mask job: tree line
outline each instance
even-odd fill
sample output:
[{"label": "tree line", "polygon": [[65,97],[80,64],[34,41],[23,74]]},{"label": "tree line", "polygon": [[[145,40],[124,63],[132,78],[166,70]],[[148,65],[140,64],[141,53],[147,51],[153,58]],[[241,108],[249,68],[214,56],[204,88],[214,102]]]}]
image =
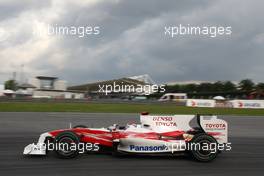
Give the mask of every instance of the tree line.
[{"label": "tree line", "polygon": [[[190,98],[196,98],[200,99],[201,98],[210,99],[214,97],[215,96],[222,96],[226,98],[235,99],[264,99],[264,83],[262,82],[258,83],[254,83],[251,79],[244,79],[237,83],[236,84],[230,81],[218,81],[211,83],[213,82],[206,82],[199,84],[182,84],[166,85],[165,90],[166,88],[166,93],[187,93],[189,99]],[[165,93],[155,93],[150,96],[150,98],[159,98]]]},{"label": "tree line", "polygon": [[245,80],[241,80],[238,84],[234,84],[233,82],[229,81],[218,81],[213,83],[207,82],[199,84],[188,84],[180,85],[182,84],[168,85],[166,87],[166,92],[169,93],[181,93],[179,92],[188,93],[201,93],[220,92],[248,92],[259,91],[264,92],[264,83],[255,83],[250,79],[243,79]]}]

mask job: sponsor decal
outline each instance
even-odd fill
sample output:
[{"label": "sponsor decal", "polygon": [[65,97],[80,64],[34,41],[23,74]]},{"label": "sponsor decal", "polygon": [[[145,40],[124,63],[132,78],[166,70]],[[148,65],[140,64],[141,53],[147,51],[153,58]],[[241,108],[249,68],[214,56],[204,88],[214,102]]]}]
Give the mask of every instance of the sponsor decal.
[{"label": "sponsor decal", "polygon": [[245,107],[251,107],[260,108],[261,106],[261,104],[259,103],[245,103],[247,102],[244,103],[240,101],[239,100],[238,105],[240,108]]},{"label": "sponsor decal", "polygon": [[172,126],[176,127],[177,126],[176,122],[156,122],[156,126],[170,126],[171,127]]},{"label": "sponsor decal", "polygon": [[167,116],[163,116],[165,117],[159,116],[161,117],[153,117],[153,121],[154,121],[156,126],[172,126],[176,127],[177,126],[176,122],[173,121],[173,117]]},{"label": "sponsor decal", "polygon": [[162,117],[163,116],[159,117],[160,116],[156,117],[153,117],[153,121],[172,121],[173,119],[173,117],[166,116]]},{"label": "sponsor decal", "polygon": [[207,99],[188,99],[186,103],[186,106],[195,107],[215,107],[215,100]]},{"label": "sponsor decal", "polygon": [[240,101],[239,100],[238,105],[239,107],[243,107],[243,103]]},{"label": "sponsor decal", "polygon": [[197,101],[199,102],[192,100],[191,102],[191,106],[193,107],[197,107],[195,106],[199,107],[203,107],[204,106],[205,107],[209,107],[213,105],[209,102],[201,102]]},{"label": "sponsor decal", "polygon": [[168,147],[166,145],[156,146],[142,146],[130,145],[129,148],[131,151],[163,151],[168,150]]},{"label": "sponsor decal", "polygon": [[211,106],[211,103],[207,102],[198,102],[197,101],[196,106],[205,106],[206,107]]},{"label": "sponsor decal", "polygon": [[211,130],[212,129],[225,129],[226,128],[226,124],[222,123],[218,124],[205,124],[205,126],[206,128]]}]

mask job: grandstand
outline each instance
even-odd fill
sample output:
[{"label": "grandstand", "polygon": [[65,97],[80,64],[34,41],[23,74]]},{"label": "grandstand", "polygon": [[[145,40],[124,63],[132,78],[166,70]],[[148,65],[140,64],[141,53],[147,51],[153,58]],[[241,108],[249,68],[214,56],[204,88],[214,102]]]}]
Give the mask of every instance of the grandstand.
[{"label": "grandstand", "polygon": [[75,91],[81,91],[86,92],[87,95],[94,96],[99,96],[100,98],[105,97],[118,98],[127,96],[131,95],[135,95],[138,93],[134,92],[123,92],[115,93],[117,92],[112,92],[107,96],[102,92],[99,91],[99,86],[106,85],[112,85],[110,86],[118,85],[122,86],[123,85],[131,85],[135,86],[140,85],[150,85],[154,84],[154,82],[149,75],[145,74],[143,75],[134,76],[130,77],[126,77],[118,79],[109,80],[90,83],[79,85],[68,87],[68,90]]}]

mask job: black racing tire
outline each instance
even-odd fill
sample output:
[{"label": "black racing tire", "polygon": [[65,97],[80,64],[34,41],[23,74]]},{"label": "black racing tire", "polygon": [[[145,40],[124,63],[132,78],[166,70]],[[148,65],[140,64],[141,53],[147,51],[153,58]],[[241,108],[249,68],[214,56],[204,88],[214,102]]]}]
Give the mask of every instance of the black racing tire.
[{"label": "black racing tire", "polygon": [[[80,141],[78,136],[73,132],[69,131],[65,131],[60,133],[56,136],[54,141],[55,145],[59,145],[63,146],[64,144],[64,149],[63,147],[59,147],[55,149],[55,152],[56,154],[59,158],[68,159],[77,157],[79,153],[77,146],[78,146],[79,142]],[[71,147],[69,147],[73,145],[76,145],[75,150],[71,150]],[[66,147],[67,145],[68,147],[68,148]]]},{"label": "black racing tire", "polygon": [[118,148],[119,142],[113,142],[112,152],[112,156],[116,157],[120,157],[121,155],[119,151],[118,152]]},{"label": "black racing tire", "polygon": [[77,125],[72,128],[87,128],[87,126],[83,125]]},{"label": "black racing tire", "polygon": [[45,141],[44,141],[46,148],[46,154],[48,154],[52,151],[54,150],[49,150],[49,145],[53,145],[52,144],[54,145],[54,138],[50,137],[46,137]]},{"label": "black racing tire", "polygon": [[[192,140],[188,143],[189,148],[187,149],[192,157],[193,158],[198,161],[203,162],[209,162],[213,160],[217,157],[218,151],[212,150],[203,150],[203,147],[207,148],[205,146],[205,145],[209,146],[212,145],[214,146],[218,144],[215,138],[209,135],[204,133],[200,133],[200,134],[195,135]],[[190,145],[194,146],[195,145],[200,145],[201,148],[199,150],[198,146],[195,150],[195,147],[190,148]]]}]

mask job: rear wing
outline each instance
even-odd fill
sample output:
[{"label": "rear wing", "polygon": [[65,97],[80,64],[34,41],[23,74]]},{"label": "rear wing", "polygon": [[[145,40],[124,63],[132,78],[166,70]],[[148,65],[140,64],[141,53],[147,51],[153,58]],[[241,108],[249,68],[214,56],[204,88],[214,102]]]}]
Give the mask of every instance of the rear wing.
[{"label": "rear wing", "polygon": [[221,119],[218,119],[217,116],[213,115],[150,115],[147,113],[143,114],[141,114],[140,119],[141,124],[149,126],[151,129],[158,133],[161,133],[175,131],[177,130],[186,132],[193,129],[190,124],[191,121],[196,118],[197,123],[200,128],[206,133],[214,137],[218,142],[219,143],[227,143],[228,133],[228,127],[227,122]]}]

